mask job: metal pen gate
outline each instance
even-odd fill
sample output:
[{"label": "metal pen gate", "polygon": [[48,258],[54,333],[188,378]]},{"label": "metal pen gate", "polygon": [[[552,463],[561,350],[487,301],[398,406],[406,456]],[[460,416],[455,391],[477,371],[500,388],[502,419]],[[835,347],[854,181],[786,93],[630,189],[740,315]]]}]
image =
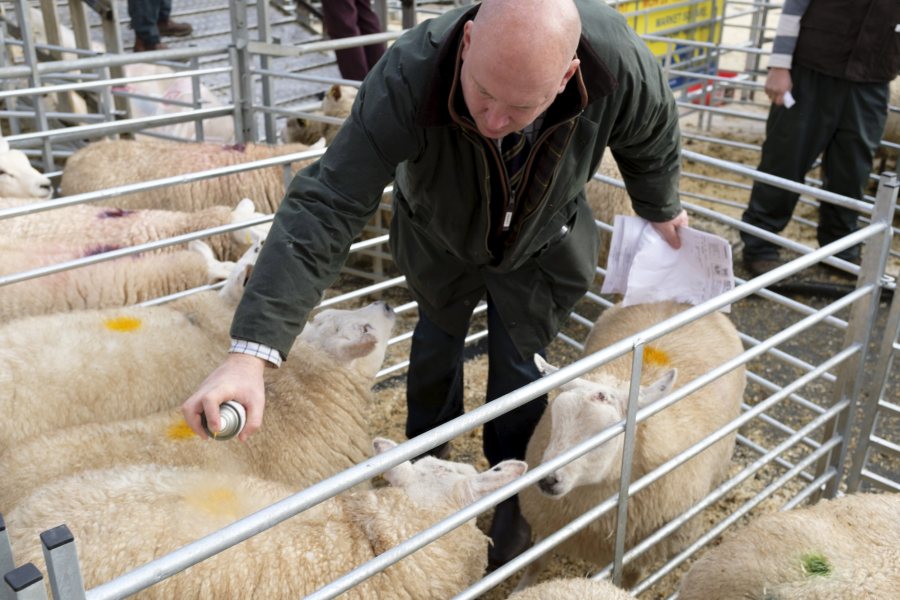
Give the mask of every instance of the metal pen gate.
[{"label": "metal pen gate", "polygon": [[[619,582],[624,565],[686,521],[725,499],[745,501],[713,524],[697,542],[664,564],[631,591],[636,594],[658,594],[703,548],[727,528],[768,509],[760,508],[777,497],[778,509],[788,509],[816,497],[874,488],[899,491],[896,385],[891,368],[898,343],[900,306],[895,295],[889,309],[879,308],[882,297],[894,292],[895,279],[885,268],[898,254],[891,246],[897,178],[882,174],[873,205],[820,191],[813,177],[807,186],[768,177],[743,164],[687,150],[682,200],[694,218],[730,231],[753,231],[798,255],[798,259],[764,276],[740,283],[734,290],[609,348],[571,363],[559,372],[463,416],[176,551],[85,591],[75,551],[77,539],[64,529],[51,530],[44,541],[51,590],[55,598],[118,598],[133,594],[443,442],[463,436],[485,422],[613,358],[632,353],[636,376],[641,369],[641,349],[654,339],[708,313],[732,304],[738,321],[743,307],[758,303],[776,323],[774,331],[748,316],[738,322],[746,352],[693,386],[698,387],[741,363],[748,364],[751,388],[738,419],[637,482],[624,477],[620,492],[554,535],[460,593],[457,598],[494,597],[515,572],[607,511],[623,511],[629,497],[731,431],[737,431],[740,456],[732,473],[698,505],[633,549],[622,544],[623,521],[618,527],[615,560],[595,574]],[[146,57],[190,61],[168,77],[192,77],[195,93],[189,110],[174,115],[131,118],[112,86],[130,80],[115,71],[137,59],[131,54],[109,54],[74,60],[41,62],[27,34],[22,41],[26,65],[0,67],[0,79],[7,83],[0,98],[9,101],[36,98],[49,91],[96,90],[100,119],[87,115],[83,126],[52,127],[53,121],[70,115],[45,110],[40,99],[34,101],[34,131],[14,131],[7,137],[12,147],[26,149],[51,175],[73,150],[70,144],[86,137],[142,133],[150,127],[195,122],[195,139],[203,139],[202,119],[232,116],[236,141],[277,140],[277,119],[313,108],[311,100],[301,100],[299,109],[277,105],[280,81],[328,84],[342,81],[332,75],[288,72],[274,63],[376,39],[394,39],[398,30],[362,40],[318,41],[292,46],[273,43],[267,5],[238,2],[230,7],[230,41],[148,53]],[[752,143],[717,138],[716,124],[731,119],[756,125],[764,120],[752,95],[760,88],[758,63],[774,25],[769,20],[770,5],[760,2],[688,2],[681,5],[701,17],[694,37],[663,29],[645,34],[649,43],[661,44],[660,56],[675,83],[685,123],[696,116],[697,127],[686,131],[685,139],[712,147],[758,150]],[[745,192],[747,179],[762,180],[803,193],[805,203],[831,202],[860,211],[865,225],[849,237],[817,250],[795,240],[756,231],[736,218],[726,192]],[[310,595],[311,599],[334,597],[466,522],[561,466],[622,433],[630,449],[636,424],[679,401],[687,392],[680,391],[640,411],[632,401],[627,419],[570,450]],[[0,220],[79,203],[113,200],[119,193],[179,183],[282,163],[287,179],[291,160],[317,154],[312,152],[55,200],[18,209],[0,209]],[[831,298],[805,304],[784,291],[791,277],[811,272],[824,262],[858,275],[854,286],[834,288]],[[42,575],[34,566],[15,567],[4,526],[0,525],[0,569],[16,591],[4,590],[10,598],[44,598]],[[116,251],[31,272],[0,275],[0,287],[51,273],[243,227],[245,223]],[[403,278],[383,264],[361,288],[331,291],[322,306],[345,306],[362,298],[402,289]],[[612,300],[592,290],[576,309],[556,344],[579,352],[586,328]],[[201,108],[198,84],[224,78],[231,97],[220,108]],[[805,356],[791,342],[806,343],[809,332],[833,345],[824,355]],[[834,254],[863,241],[867,244],[861,268],[833,258]],[[373,237],[354,245],[354,251],[380,250],[387,238],[381,221],[370,232]],[[660,13],[667,22],[674,7],[659,5],[633,8],[634,23]],[[689,188],[697,180],[720,184],[724,197],[708,197]],[[736,43],[720,40],[723,28],[747,28],[747,40]],[[401,358],[381,371],[383,381],[403,371],[407,363]],[[28,116],[14,107],[4,114],[11,124]],[[412,334],[404,330],[391,343],[402,349]],[[476,325],[469,340],[477,344],[487,333]],[[724,68],[720,63],[736,56],[743,69]],[[407,25],[414,4],[403,3],[399,8]],[[120,35],[111,34],[106,47],[122,49]],[[408,315],[416,306],[406,301],[396,312]],[[71,11],[72,25],[88,20]],[[77,71],[84,76],[66,79],[59,74]],[[25,87],[10,88],[17,78],[25,78]],[[18,0],[19,12],[26,15],[26,2]]]}]

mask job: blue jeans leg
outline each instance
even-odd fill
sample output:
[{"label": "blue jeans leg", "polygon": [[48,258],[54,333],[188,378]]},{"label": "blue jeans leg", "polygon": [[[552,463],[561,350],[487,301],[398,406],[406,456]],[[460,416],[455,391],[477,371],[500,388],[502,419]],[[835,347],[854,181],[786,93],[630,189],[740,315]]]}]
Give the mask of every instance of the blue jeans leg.
[{"label": "blue jeans leg", "polygon": [[135,33],[136,37],[140,38],[145,44],[154,45],[160,43],[160,37],[157,24],[160,20],[160,15],[162,11],[161,4],[161,0],[128,0],[128,10],[131,21],[131,26]]}]

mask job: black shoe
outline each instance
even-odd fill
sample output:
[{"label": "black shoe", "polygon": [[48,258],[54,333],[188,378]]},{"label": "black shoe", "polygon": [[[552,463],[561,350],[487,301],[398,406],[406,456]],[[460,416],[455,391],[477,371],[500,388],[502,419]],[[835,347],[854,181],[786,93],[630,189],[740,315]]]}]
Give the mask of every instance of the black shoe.
[{"label": "black shoe", "polygon": [[154,44],[145,42],[140,38],[135,38],[133,50],[135,52],[151,51],[156,50],[168,49],[168,47],[165,43],[158,42]]},{"label": "black shoe", "polygon": [[189,36],[193,31],[192,25],[187,23],[175,22],[170,19],[165,21],[159,21],[157,24],[160,36],[169,37],[182,37]]},{"label": "black shoe", "polygon": [[744,259],[744,266],[749,273],[754,277],[762,275],[769,272],[778,267],[783,266],[784,262],[777,258],[750,258],[748,259]]},{"label": "black shoe", "polygon": [[488,565],[491,570],[496,569],[505,564],[532,546],[531,529],[527,522],[521,514],[517,495],[503,501],[496,506],[490,529],[488,534],[492,542],[489,548],[488,559]]}]

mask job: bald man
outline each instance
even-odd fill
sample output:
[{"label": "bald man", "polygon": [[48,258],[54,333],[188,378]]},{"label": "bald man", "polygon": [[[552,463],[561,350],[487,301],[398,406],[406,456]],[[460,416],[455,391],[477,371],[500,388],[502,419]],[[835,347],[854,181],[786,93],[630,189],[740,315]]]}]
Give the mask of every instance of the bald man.
[{"label": "bald man", "polygon": [[[487,301],[488,402],[539,378],[531,356],[542,352],[593,281],[598,253],[597,231],[583,191],[608,146],[617,160],[637,214],[649,220],[672,246],[679,247],[677,228],[688,223],[677,196],[680,136],[675,102],[656,59],[617,12],[598,0],[486,0],[479,4],[457,8],[414,27],[397,40],[364,80],[349,117],[321,159],[294,176],[233,320],[231,354],[182,406],[187,423],[202,437],[201,412],[215,429],[221,402],[234,398],[247,408],[247,425],[239,439],[245,440],[262,425],[264,401],[263,370],[286,359],[296,336],[345,261],[349,246],[376,210],[385,184],[394,181],[391,253],[419,307],[419,319],[413,335],[407,383],[407,436],[415,436],[463,414],[463,346],[473,309],[482,298]],[[484,425],[484,453],[492,465],[509,458],[523,459],[527,442],[547,403],[543,396]],[[514,497],[497,506],[491,528],[490,564],[496,568],[529,547],[532,536]],[[433,453],[446,455],[446,445]]]}]

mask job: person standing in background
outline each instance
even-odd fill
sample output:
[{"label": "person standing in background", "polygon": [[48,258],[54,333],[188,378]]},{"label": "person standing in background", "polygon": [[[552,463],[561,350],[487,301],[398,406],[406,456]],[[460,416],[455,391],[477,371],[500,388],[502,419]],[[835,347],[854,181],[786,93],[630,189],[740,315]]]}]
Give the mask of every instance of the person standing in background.
[{"label": "person standing in background", "polygon": [[134,52],[153,50],[166,49],[166,45],[161,42],[161,37],[188,37],[193,31],[191,24],[171,21],[172,0],[128,0],[128,10],[131,21],[131,27],[135,33]]},{"label": "person standing in background", "polygon": [[[759,171],[800,182],[822,152],[823,188],[827,191],[862,200],[872,166],[874,154],[882,137],[887,115],[890,83],[900,68],[900,2],[895,0],[785,0],[776,31],[765,90],[772,103],[768,118]],[[748,207],[742,216],[744,222],[774,233],[780,232],[788,225],[799,194],[756,181],[753,186]],[[857,211],[821,202],[816,238],[822,247],[857,230]],[[781,265],[777,245],[742,231],[744,265],[755,277]],[[836,255],[841,259],[859,262],[860,248],[855,246]],[[783,100],[789,91],[797,104],[789,108]]]},{"label": "person standing in background", "polygon": [[[371,5],[371,0],[322,0],[322,15],[325,31],[330,39],[336,39],[383,32],[382,26]],[[343,78],[352,80],[361,81],[386,51],[386,43],[379,43],[365,46],[340,49],[335,51],[339,70]]]}]

